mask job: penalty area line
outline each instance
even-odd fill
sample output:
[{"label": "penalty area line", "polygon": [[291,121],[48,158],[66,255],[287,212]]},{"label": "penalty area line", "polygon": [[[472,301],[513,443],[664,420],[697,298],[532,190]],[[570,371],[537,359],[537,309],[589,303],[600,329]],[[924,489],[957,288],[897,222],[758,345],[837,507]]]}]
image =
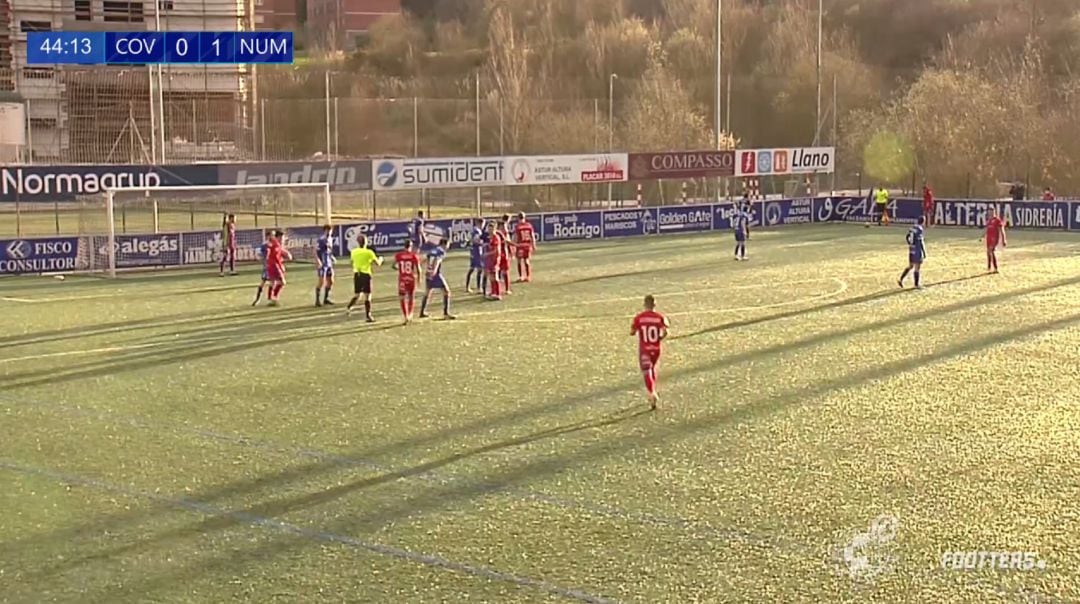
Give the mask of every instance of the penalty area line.
[{"label": "penalty area line", "polygon": [[484,566],[458,562],[432,554],[418,553],[405,549],[344,535],[304,527],[272,518],[224,508],[207,503],[185,498],[175,498],[113,484],[103,481],[23,464],[0,457],[0,468],[12,472],[46,478],[62,484],[81,486],[138,499],[148,500],[174,508],[210,517],[226,518],[256,528],[306,539],[314,542],[337,545],[386,557],[478,578],[507,583],[590,604],[615,604],[614,600],[591,594],[578,589],[563,587],[543,580],[512,574]]},{"label": "penalty area line", "polygon": [[[75,350],[46,353],[6,358],[0,358],[0,364],[20,362],[62,357],[102,354],[139,350],[169,346],[172,342],[155,342],[149,343]],[[227,337],[216,337],[200,340],[200,343],[210,343],[230,339]]]},{"label": "penalty area line", "polygon": [[[849,288],[848,282],[839,278],[828,278],[820,281],[831,281],[837,284],[836,289],[820,294],[776,303],[730,308],[709,309],[693,311],[686,311],[664,312],[669,317],[710,315],[736,313],[748,313],[822,301],[843,295]],[[534,324],[541,323],[555,323],[597,321],[612,319],[628,319],[631,317],[620,315],[616,316],[612,315],[588,317],[498,318],[485,318],[498,313],[490,313],[475,320],[471,318],[476,315],[467,316],[462,323]],[[666,294],[668,298],[675,297],[679,294]],[[637,300],[640,296],[631,299]]]},{"label": "penalty area line", "polygon": [[[822,277],[809,279],[786,281],[777,283],[761,282],[749,284],[738,284],[718,286],[697,289],[676,291],[656,294],[657,298],[665,298],[722,291],[745,290],[837,281],[835,277]],[[614,297],[533,306],[472,313],[470,317],[488,316],[543,311],[555,309],[640,300],[642,295]]]}]

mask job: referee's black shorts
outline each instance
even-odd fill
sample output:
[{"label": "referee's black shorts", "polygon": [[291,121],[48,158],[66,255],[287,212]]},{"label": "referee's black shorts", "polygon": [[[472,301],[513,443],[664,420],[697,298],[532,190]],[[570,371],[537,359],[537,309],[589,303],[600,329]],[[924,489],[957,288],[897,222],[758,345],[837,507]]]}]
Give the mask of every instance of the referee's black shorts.
[{"label": "referee's black shorts", "polygon": [[354,295],[367,294],[371,294],[372,290],[372,274],[354,273]]}]

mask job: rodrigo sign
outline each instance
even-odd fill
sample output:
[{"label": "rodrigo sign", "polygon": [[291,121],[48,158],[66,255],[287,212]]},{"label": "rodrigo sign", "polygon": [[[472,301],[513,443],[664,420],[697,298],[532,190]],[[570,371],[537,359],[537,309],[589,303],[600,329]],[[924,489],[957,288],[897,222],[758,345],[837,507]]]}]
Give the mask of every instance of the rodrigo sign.
[{"label": "rodrigo sign", "polygon": [[743,150],[737,152],[736,176],[760,176],[821,173],[832,173],[835,168],[835,147],[815,147],[813,148],[790,148]]},{"label": "rodrigo sign", "polygon": [[735,172],[735,151],[685,151],[683,152],[655,153],[641,153],[631,154],[629,160],[631,180],[680,179],[733,176]]},{"label": "rodrigo sign", "polygon": [[395,159],[375,160],[373,188],[377,191],[410,190],[422,189],[497,186],[505,184],[504,158],[478,158]]},{"label": "rodrigo sign", "polygon": [[507,158],[506,185],[541,185],[622,182],[627,180],[628,154],[606,154],[604,155],[572,155],[517,157]]}]

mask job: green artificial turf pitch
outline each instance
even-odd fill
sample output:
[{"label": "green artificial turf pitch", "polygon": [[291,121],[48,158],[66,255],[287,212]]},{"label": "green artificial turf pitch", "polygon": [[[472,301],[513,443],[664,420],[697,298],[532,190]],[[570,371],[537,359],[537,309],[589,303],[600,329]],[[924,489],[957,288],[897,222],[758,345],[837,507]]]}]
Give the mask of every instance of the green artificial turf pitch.
[{"label": "green artificial turf pitch", "polygon": [[[1077,235],[1013,232],[998,276],[985,276],[982,248],[974,231],[930,229],[924,291],[900,291],[894,282],[906,259],[902,228],[866,229],[836,225],[757,232],[750,244],[751,262],[732,262],[730,234],[552,245],[539,249],[535,279],[502,303],[485,303],[459,292],[454,307],[461,320],[400,327],[392,273],[377,275],[376,325],[311,306],[313,270],[293,266],[281,308],[249,308],[257,270],[221,280],[214,270],[127,275],[117,280],[37,277],[0,280],[0,541],[0,601],[9,602],[940,602],[1064,602],[1080,600],[1080,244]],[[648,413],[628,322],[648,292],[673,322],[661,366],[662,409]],[[941,555],[950,550],[1033,551],[1047,567],[1030,571],[942,570]],[[896,518],[895,537],[861,535],[882,514]],[[455,255],[447,267],[453,286],[463,282],[464,259]],[[336,301],[348,300],[343,277]]]}]

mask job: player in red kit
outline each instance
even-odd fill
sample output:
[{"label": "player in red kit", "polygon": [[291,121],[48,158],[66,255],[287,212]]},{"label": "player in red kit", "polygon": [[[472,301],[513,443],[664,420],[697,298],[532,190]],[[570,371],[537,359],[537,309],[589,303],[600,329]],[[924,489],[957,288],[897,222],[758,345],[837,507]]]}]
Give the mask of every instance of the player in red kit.
[{"label": "player in red kit", "polygon": [[500,234],[503,248],[500,259],[499,269],[499,273],[502,280],[502,289],[504,294],[508,295],[512,294],[511,286],[510,265],[510,258],[515,255],[515,245],[510,232],[510,218],[508,214],[504,214],[498,225],[498,230]]},{"label": "player in red kit", "polygon": [[1005,233],[1005,226],[1004,222],[997,214],[996,208],[990,207],[988,214],[985,236],[985,240],[987,253],[987,270],[992,273],[998,273],[998,263],[996,251],[999,244],[1003,249],[1007,245]]},{"label": "player in red kit", "polygon": [[282,244],[283,232],[278,229],[268,241],[265,260],[266,274],[269,285],[268,296],[268,302],[270,306],[277,306],[280,294],[286,283],[284,261],[292,260],[292,256]]},{"label": "player in red kit", "polygon": [[655,310],[655,299],[651,294],[644,297],[644,310],[633,318],[631,335],[637,335],[639,340],[639,358],[640,368],[643,374],[649,400],[653,411],[657,408],[659,398],[657,392],[657,366],[661,353],[662,342],[668,335],[669,322],[665,316]]},{"label": "player in red kit", "polygon": [[415,253],[412,240],[406,240],[405,248],[394,256],[394,267],[398,272],[398,290],[400,303],[404,319],[404,324],[408,325],[411,321],[413,315],[416,284],[421,272],[420,267],[421,262],[419,256]]},{"label": "player in red kit", "polygon": [[485,271],[487,278],[487,283],[490,290],[486,298],[490,300],[501,300],[501,286],[499,274],[500,267],[505,261],[503,256],[504,250],[504,241],[499,229],[495,228],[494,223],[489,223],[489,234],[485,258]]},{"label": "player in red kit", "polygon": [[518,280],[520,282],[530,282],[532,277],[531,259],[536,247],[535,238],[535,231],[531,224],[526,218],[524,212],[519,214],[517,223],[514,230],[516,249]]},{"label": "player in red kit", "polygon": [[229,214],[223,218],[222,243],[222,254],[219,266],[219,276],[225,277],[225,267],[227,262],[230,271],[230,275],[236,275],[235,267],[237,248],[236,230],[235,215]]},{"label": "player in red kit", "polygon": [[923,199],[922,208],[923,214],[926,218],[926,225],[929,226],[933,224],[934,218],[934,208],[935,202],[933,190],[931,188],[928,183],[924,182],[923,192]]}]

